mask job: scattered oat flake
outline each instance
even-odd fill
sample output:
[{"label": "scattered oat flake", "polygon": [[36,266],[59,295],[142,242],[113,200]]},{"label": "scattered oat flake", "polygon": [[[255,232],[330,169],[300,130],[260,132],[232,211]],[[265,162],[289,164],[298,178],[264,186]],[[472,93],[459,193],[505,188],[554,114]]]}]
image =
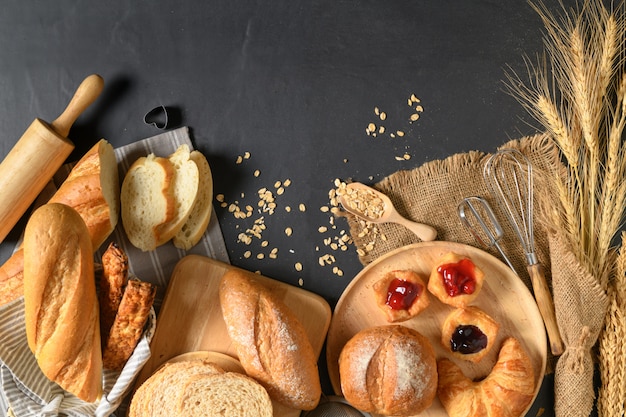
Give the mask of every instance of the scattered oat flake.
[{"label": "scattered oat flake", "polygon": [[306,207],[304,203],[300,203],[299,205],[299,209],[301,212],[305,212],[306,211]]},{"label": "scattered oat flake", "polygon": [[285,234],[288,236],[291,236],[293,232],[291,227],[287,227],[285,230]]},{"label": "scattered oat flake", "polygon": [[318,232],[320,233],[324,233],[327,232],[328,228],[325,226],[321,226],[318,228]]},{"label": "scattered oat flake", "polygon": [[260,175],[260,170],[256,169],[258,170],[255,170],[253,175],[256,177],[259,177]]},{"label": "scattered oat flake", "polygon": [[245,251],[243,255],[244,257],[245,258],[250,258],[251,254],[251,251],[247,250],[249,251]]},{"label": "scattered oat flake", "polygon": [[304,283],[303,279],[301,278],[299,278],[298,282],[299,286],[300,286],[302,287]]},{"label": "scattered oat flake", "polygon": [[423,106],[419,105],[415,107],[415,110],[418,112],[422,112],[424,111]]},{"label": "scattered oat flake", "polygon": [[236,164],[241,164],[243,162],[243,158],[242,156],[238,156],[236,160]]},{"label": "scattered oat flake", "polygon": [[400,137],[402,137],[406,134],[402,131],[398,130],[397,132],[396,130],[396,135]]},{"label": "scattered oat flake", "polygon": [[379,116],[380,114],[380,109],[377,107],[375,107],[374,110],[375,115]]},{"label": "scattered oat flake", "polygon": [[303,266],[300,262],[296,262],[294,266],[296,271],[300,272],[301,271],[303,270]]},{"label": "scattered oat flake", "polygon": [[249,159],[251,155],[250,152],[248,152],[248,151],[244,153],[244,159]]},{"label": "scattered oat flake", "polygon": [[370,132],[375,132],[376,128],[376,125],[373,123],[369,123],[367,129]]},{"label": "scattered oat flake", "polygon": [[285,187],[289,187],[291,185],[291,181],[290,179],[286,179],[283,183],[284,188]]},{"label": "scattered oat flake", "polygon": [[415,113],[410,116],[410,120],[413,122],[418,120],[420,116],[419,113]]},{"label": "scattered oat flake", "polygon": [[263,253],[258,253],[260,254],[257,254],[256,258],[260,260],[264,259],[264,257],[265,257]]}]

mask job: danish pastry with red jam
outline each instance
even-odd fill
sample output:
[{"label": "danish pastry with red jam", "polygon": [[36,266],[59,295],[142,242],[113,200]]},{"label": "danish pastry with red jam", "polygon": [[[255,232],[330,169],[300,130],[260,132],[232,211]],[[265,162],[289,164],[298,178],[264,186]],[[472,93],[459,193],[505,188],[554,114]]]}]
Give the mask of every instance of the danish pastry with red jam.
[{"label": "danish pastry with red jam", "polygon": [[461,308],[465,307],[471,303],[478,295],[482,287],[484,276],[483,271],[473,263],[473,261],[468,257],[451,252],[443,256],[436,265],[432,269],[428,284],[428,290],[442,302],[446,304]]},{"label": "danish pastry with red jam", "polygon": [[482,310],[476,307],[469,306],[469,307],[456,309],[450,313],[443,323],[441,344],[456,358],[473,362],[478,363],[486,356],[493,346],[500,326],[495,320]]},{"label": "danish pastry with red jam", "polygon": [[386,314],[387,321],[391,323],[405,321],[417,315],[427,308],[430,302],[425,282],[418,274],[410,270],[395,270],[388,273],[373,286],[378,307]]}]

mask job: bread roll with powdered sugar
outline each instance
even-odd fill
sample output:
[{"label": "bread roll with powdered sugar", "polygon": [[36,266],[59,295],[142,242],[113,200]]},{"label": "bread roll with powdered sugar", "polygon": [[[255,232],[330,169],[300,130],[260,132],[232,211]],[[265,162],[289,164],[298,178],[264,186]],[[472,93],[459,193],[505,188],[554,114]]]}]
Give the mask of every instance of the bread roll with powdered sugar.
[{"label": "bread roll with powdered sugar", "polygon": [[346,344],[340,353],[339,366],[341,388],[344,396],[349,403],[361,411],[391,416],[415,416],[430,407],[436,395],[438,376],[434,350],[427,338],[413,329],[399,325],[388,325],[364,329],[352,337]]},{"label": "bread roll with powdered sugar", "polygon": [[300,410],[310,410],[316,407],[319,402],[321,394],[321,387],[317,365],[317,359],[302,323],[297,318],[284,302],[249,274],[236,270],[230,270],[222,278],[219,290],[221,307],[229,335],[238,354],[238,358],[248,375],[259,381],[267,390],[272,399],[289,407]]}]

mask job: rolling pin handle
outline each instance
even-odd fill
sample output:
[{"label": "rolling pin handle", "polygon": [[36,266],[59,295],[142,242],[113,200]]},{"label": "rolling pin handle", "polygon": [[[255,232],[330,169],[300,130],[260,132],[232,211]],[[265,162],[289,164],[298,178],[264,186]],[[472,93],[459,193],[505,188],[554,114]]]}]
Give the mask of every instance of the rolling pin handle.
[{"label": "rolling pin handle", "polygon": [[101,76],[96,74],[92,74],[85,78],[76,91],[68,105],[61,115],[51,123],[51,127],[62,137],[67,137],[70,129],[78,117],[87,107],[93,103],[103,90],[104,82]]}]

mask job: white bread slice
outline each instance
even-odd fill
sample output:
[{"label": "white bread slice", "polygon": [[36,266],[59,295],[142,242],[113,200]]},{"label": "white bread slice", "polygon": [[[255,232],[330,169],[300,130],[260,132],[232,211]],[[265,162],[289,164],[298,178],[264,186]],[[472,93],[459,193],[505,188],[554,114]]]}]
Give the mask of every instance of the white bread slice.
[{"label": "white bread slice", "polygon": [[199,151],[195,150],[190,153],[190,159],[197,165],[199,172],[198,194],[188,219],[181,229],[173,238],[173,244],[180,249],[187,250],[196,245],[206,230],[210,221],[212,211],[213,187],[212,173],[208,162],[204,155]]},{"label": "white bread slice", "polygon": [[227,416],[250,417],[273,417],[273,406],[267,391],[255,380],[242,374],[231,372],[220,374],[192,376],[185,386],[178,406],[176,415],[192,417],[218,417]]},{"label": "white bread slice", "polygon": [[175,213],[173,218],[168,222],[158,225],[155,230],[156,246],[160,246],[173,238],[183,226],[188,219],[197,197],[199,181],[199,171],[198,167],[194,161],[190,159],[190,150],[187,144],[183,144],[172,154],[168,158],[174,167],[175,171],[173,180],[170,186],[175,200]]},{"label": "white bread slice", "polygon": [[130,167],[124,178],[121,189],[121,211],[122,223],[127,236],[131,243],[138,248],[144,251],[154,250],[158,245],[155,232],[158,227],[171,221],[175,217],[176,205],[171,186],[175,173],[175,168],[169,159],[150,155],[138,158]]}]

